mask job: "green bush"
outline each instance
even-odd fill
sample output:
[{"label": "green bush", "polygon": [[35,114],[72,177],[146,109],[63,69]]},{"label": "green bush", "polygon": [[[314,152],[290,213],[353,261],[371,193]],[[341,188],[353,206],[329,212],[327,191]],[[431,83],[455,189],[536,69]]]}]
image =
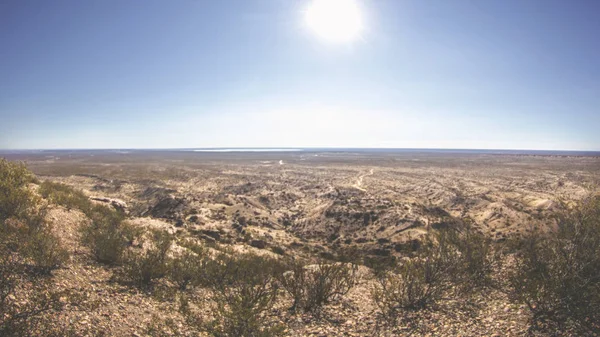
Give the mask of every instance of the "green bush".
[{"label": "green bush", "polygon": [[516,254],[516,266],[509,278],[514,299],[527,305],[532,313],[532,328],[558,331],[566,329],[582,334],[600,333],[600,197],[593,197],[570,209],[562,212],[556,217],[556,228],[548,233],[533,231],[524,236],[520,241],[519,250]]},{"label": "green bush", "polygon": [[183,302],[182,311],[188,318],[189,322],[213,336],[233,336],[237,337],[250,336],[278,336],[283,333],[284,327],[278,324],[271,324],[266,314],[272,307],[277,297],[278,287],[275,276],[281,271],[277,261],[252,254],[244,254],[236,256],[223,254],[217,258],[211,266],[209,281],[213,292],[213,298],[216,304],[213,321],[207,322],[199,319],[194,314],[187,301]]},{"label": "green bush", "polygon": [[75,189],[65,184],[48,181],[44,181],[40,186],[38,191],[43,198],[54,204],[60,205],[69,209],[78,209],[87,214],[91,211],[93,205],[87,196],[81,191]]},{"label": "green bush", "polygon": [[287,265],[288,271],[280,275],[279,279],[282,286],[293,298],[292,310],[301,309],[305,311],[315,311],[321,308],[325,304],[337,297],[347,294],[356,284],[358,280],[357,273],[357,266],[351,263],[331,262],[320,261],[317,265],[306,266],[298,261],[290,261]]},{"label": "green bush", "polygon": [[33,229],[29,234],[29,237],[23,246],[23,254],[31,259],[38,271],[44,274],[48,274],[53,270],[60,267],[68,260],[69,256],[68,251],[64,248],[59,239],[51,231],[51,229],[44,225],[42,227]]},{"label": "green bush", "polygon": [[34,177],[27,169],[24,164],[10,162],[0,157],[0,223],[4,224],[5,221],[12,218],[17,219],[24,219],[28,218],[37,206],[37,200],[31,191],[26,186],[33,181]]},{"label": "green bush", "polygon": [[52,232],[52,227],[45,222],[45,209],[40,205],[40,201],[29,188],[28,184],[34,180],[34,176],[29,172],[23,164],[9,162],[0,158],[0,241],[1,251],[18,254],[23,263],[31,262],[38,272],[47,273],[62,265],[68,259],[68,253],[61,245],[59,240]]},{"label": "green bush", "polygon": [[168,271],[168,253],[172,244],[173,238],[170,234],[164,231],[156,230],[151,232],[152,237],[149,243],[150,247],[141,251],[128,250],[124,256],[121,274],[121,280],[128,282],[140,287],[147,287],[156,279],[164,277]]},{"label": "green bush", "polygon": [[22,263],[31,265],[36,272],[43,274],[49,274],[55,269],[59,268],[68,260],[69,256],[68,252],[62,244],[60,240],[52,231],[52,226],[44,222],[42,215],[39,214],[34,216],[30,214],[28,219],[10,219],[5,221],[1,224],[0,235],[0,246],[4,246],[0,250],[16,254],[22,259]]},{"label": "green bush", "polygon": [[33,280],[29,296],[23,297],[19,290],[22,285],[36,275],[32,274],[28,264],[32,263],[36,270],[46,273],[62,264],[67,257],[66,251],[58,244],[59,240],[51,233],[51,227],[44,222],[44,211],[39,204],[39,200],[30,190],[28,184],[34,181],[33,175],[20,163],[13,163],[0,158],[0,336],[16,336],[29,335],[36,329],[40,330],[42,322],[41,315],[49,311],[58,309],[62,306],[58,299],[60,294],[49,289],[47,278]]},{"label": "green bush", "polygon": [[172,259],[169,270],[170,278],[175,284],[177,284],[180,290],[186,290],[188,286],[197,286],[203,284],[204,276],[209,260],[207,253],[200,245],[194,250],[187,249],[181,254]]},{"label": "green bush", "polygon": [[82,239],[83,243],[89,246],[94,257],[98,262],[108,264],[119,264],[126,248],[133,240],[133,229],[123,221],[124,217],[122,213],[100,205],[94,205],[89,213],[90,223],[82,227]]}]

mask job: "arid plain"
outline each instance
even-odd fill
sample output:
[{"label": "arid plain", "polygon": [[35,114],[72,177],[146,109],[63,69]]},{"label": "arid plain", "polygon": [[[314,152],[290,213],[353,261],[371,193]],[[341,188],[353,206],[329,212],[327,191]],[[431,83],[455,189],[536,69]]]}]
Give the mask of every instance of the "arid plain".
[{"label": "arid plain", "polygon": [[[209,244],[223,245],[238,251],[249,251],[276,256],[318,257],[334,260],[342,251],[355,251],[366,257],[401,257],[416,247],[429,231],[465,222],[499,243],[517,233],[549,225],[547,218],[560,203],[578,200],[597,190],[600,182],[600,157],[431,152],[344,152],[326,151],[239,153],[220,153],[181,151],[45,151],[7,154],[6,159],[21,160],[42,180],[61,182],[81,190],[93,200],[126,210],[130,223],[140,226],[160,229]],[[309,315],[291,316],[282,303],[272,313],[289,326],[288,334],[296,336],[449,335],[524,335],[527,330],[527,314],[523,306],[511,304],[502,292],[491,291],[473,300],[473,306],[467,309],[449,300],[443,310],[422,313],[417,327],[401,326],[388,331],[379,327],[376,308],[369,298],[370,280],[363,266],[364,279],[344,299],[330,304],[318,318]],[[82,265],[76,227],[82,215],[73,210],[55,209],[48,214],[74,253],[72,266],[57,272],[58,286],[76,283],[91,294],[90,301],[100,301],[93,312],[74,311],[66,315],[82,335],[100,326],[111,335],[143,335],[147,324],[158,315],[175,323],[169,328],[173,335],[188,334],[174,303],[135,292],[131,293],[110,282],[110,270],[98,265]]]},{"label": "arid plain", "polygon": [[349,244],[358,244],[387,249],[390,243],[401,242],[408,236],[417,235],[447,217],[471,219],[477,227],[496,239],[501,239],[512,233],[540,224],[539,220],[559,202],[581,198],[590,193],[600,182],[600,157],[568,156],[475,154],[414,152],[406,153],[325,152],[217,153],[174,151],[98,152],[66,151],[15,156],[27,163],[28,167],[41,178],[62,182],[84,190],[91,196],[118,199],[125,202],[131,216],[156,219],[186,228],[219,229],[229,232],[239,217],[251,228],[279,232],[290,240],[298,239],[323,244],[332,235]]}]

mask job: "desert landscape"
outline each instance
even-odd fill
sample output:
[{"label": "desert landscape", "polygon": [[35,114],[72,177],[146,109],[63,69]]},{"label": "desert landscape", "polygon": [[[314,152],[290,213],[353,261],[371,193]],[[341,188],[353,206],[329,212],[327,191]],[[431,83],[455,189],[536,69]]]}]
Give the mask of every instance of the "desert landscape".
[{"label": "desert landscape", "polygon": [[[402,319],[389,326],[381,318],[382,310],[371,296],[375,282],[372,274],[378,263],[401,261],[414,255],[435,232],[466,226],[488,239],[493,247],[533,230],[545,231],[553,227],[551,215],[563,205],[578,201],[597,191],[600,180],[600,156],[586,156],[433,152],[353,152],[349,151],[239,152],[227,153],[180,151],[70,151],[13,152],[3,155],[10,161],[23,161],[39,180],[60,183],[82,192],[91,203],[122,212],[129,224],[135,228],[166,232],[175,238],[167,249],[171,255],[186,248],[185,242],[191,241],[210,250],[239,254],[251,253],[279,260],[334,261],[359,261],[353,270],[357,281],[341,296],[335,296],[317,311],[290,311],[290,296],[282,295],[262,315],[285,326],[283,334],[290,336],[386,336],[409,335],[446,336],[521,336],[531,333],[531,314],[524,304],[513,301],[502,287],[490,287],[467,298],[443,297],[436,305],[401,315]],[[91,261],[89,249],[81,243],[79,227],[87,221],[85,211],[58,205],[50,205],[46,217],[71,256],[65,264],[52,272],[51,285],[57,289],[76,289],[83,302],[52,312],[54,324],[81,336],[192,336],[203,333],[189,324],[181,309],[181,298],[168,278],[160,279],[150,287],[132,287],[114,280],[119,267]],[[188,298],[196,299],[198,315],[210,320],[212,305],[204,287],[198,286],[186,291]],[[497,263],[495,274],[501,284],[506,263]]]},{"label": "desert landscape", "polygon": [[241,0],[219,1],[6,1],[0,1],[0,300],[0,337],[219,337],[572,336],[600,336],[600,51],[598,42],[600,1]]},{"label": "desert landscape", "polygon": [[293,235],[288,239],[300,239],[322,244],[324,238],[334,235],[343,241],[381,248],[390,246],[377,241],[397,243],[412,235],[417,235],[446,216],[472,219],[477,227],[497,240],[539,223],[559,199],[577,199],[586,196],[600,180],[600,157],[588,157],[436,153],[353,153],[349,152],[205,153],[180,151],[176,152],[99,153],[75,152],[44,153],[17,158],[26,160],[28,167],[41,178],[64,183],[84,190],[90,197],[118,199],[126,203],[131,216],[159,219],[172,226],[229,231],[232,223],[243,217],[249,226]]}]

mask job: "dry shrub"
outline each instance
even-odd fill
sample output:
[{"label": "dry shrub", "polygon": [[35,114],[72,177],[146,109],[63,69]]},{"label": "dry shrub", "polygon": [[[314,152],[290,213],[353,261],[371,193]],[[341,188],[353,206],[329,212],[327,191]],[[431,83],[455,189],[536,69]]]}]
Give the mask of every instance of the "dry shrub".
[{"label": "dry shrub", "polygon": [[169,273],[170,279],[177,285],[180,290],[186,290],[190,286],[198,286],[207,282],[204,282],[206,269],[209,262],[208,252],[201,245],[194,245],[193,249],[186,248],[184,252],[173,258],[170,264]]},{"label": "dry shrub", "polygon": [[120,280],[133,284],[139,287],[147,287],[155,280],[163,277],[167,275],[169,265],[168,254],[173,241],[173,236],[164,231],[156,230],[151,232],[151,240],[147,241],[148,248],[137,251],[132,249],[126,251],[123,260],[121,272],[119,276]]},{"label": "dry shrub", "polygon": [[231,255],[227,254],[222,254],[210,264],[207,280],[211,287],[216,307],[213,320],[209,322],[200,319],[193,313],[187,300],[183,301],[182,310],[190,323],[213,336],[233,336],[237,337],[250,336],[278,336],[282,334],[284,329],[281,325],[272,323],[266,313],[272,308],[277,296],[278,288],[276,276],[280,271],[279,263],[275,260],[252,254]]},{"label": "dry shrub", "polygon": [[375,302],[384,315],[384,317],[393,321],[402,310],[416,310],[424,308],[437,302],[444,294],[448,288],[448,284],[443,276],[437,272],[440,271],[433,261],[429,260],[414,259],[406,262],[399,266],[392,272],[388,272],[377,277],[377,286],[372,289],[372,297]]},{"label": "dry shrub", "polygon": [[401,311],[419,310],[433,305],[447,295],[452,295],[451,289],[458,295],[469,295],[493,285],[492,276],[497,264],[496,255],[490,240],[464,223],[458,228],[445,228],[432,232],[430,236],[425,238],[417,251],[414,258],[406,258],[400,262],[392,260],[371,264],[376,281],[376,286],[372,291],[373,298],[386,317],[394,320]]},{"label": "dry shrub", "polygon": [[405,260],[397,264],[392,268],[375,273],[376,284],[372,289],[371,294],[374,301],[382,312],[385,318],[391,323],[396,322],[399,313],[405,311],[419,310],[435,304],[454,286],[455,282],[464,280],[466,262],[469,258],[462,254],[457,247],[457,243],[461,240],[456,232],[452,230],[442,230],[426,239],[414,258]]},{"label": "dry shrub", "polygon": [[369,268],[370,268],[375,277],[378,277],[382,275],[396,267],[398,262],[396,256],[364,256],[364,265]]},{"label": "dry shrub", "polygon": [[492,285],[492,276],[496,263],[493,247],[488,239],[468,226],[457,229],[450,228],[438,230],[424,240],[415,257],[374,271],[376,286],[371,290],[372,297],[388,322],[394,323],[400,314],[433,306],[446,295],[451,295],[452,290],[457,290],[456,294],[464,295]]},{"label": "dry shrub", "polygon": [[493,286],[493,271],[498,268],[499,260],[490,239],[469,227],[467,227],[461,231],[448,230],[438,235],[445,235],[451,246],[456,252],[456,264],[453,269],[453,281],[457,289],[463,294],[469,293]]},{"label": "dry shrub", "polygon": [[533,231],[523,237],[520,241],[519,250],[516,254],[516,266],[509,278],[514,299],[527,305],[532,313],[532,329],[563,331],[579,334],[600,334],[600,197],[596,196],[583,201],[579,205],[561,212],[556,217],[557,228],[549,233]]},{"label": "dry shrub", "polygon": [[288,271],[279,276],[280,282],[283,288],[292,296],[293,300],[292,310],[301,309],[305,311],[315,311],[321,308],[325,304],[337,297],[345,296],[358,282],[357,271],[357,266],[351,263],[331,262],[320,261],[318,264],[307,266],[298,261],[291,260],[287,265]]},{"label": "dry shrub", "polygon": [[372,289],[372,295],[375,302],[386,317],[392,317],[402,310],[416,310],[424,308],[437,302],[451,286],[450,279],[452,265],[447,264],[447,261],[441,260],[439,256],[428,256],[421,258],[417,258],[403,262],[392,270],[380,275],[376,278],[377,282],[377,286]]}]

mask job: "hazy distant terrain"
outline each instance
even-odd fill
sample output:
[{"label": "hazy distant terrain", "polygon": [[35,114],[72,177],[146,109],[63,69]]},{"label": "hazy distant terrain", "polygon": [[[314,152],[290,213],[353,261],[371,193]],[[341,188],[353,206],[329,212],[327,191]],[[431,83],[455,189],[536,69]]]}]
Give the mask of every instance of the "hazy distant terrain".
[{"label": "hazy distant terrain", "polygon": [[423,233],[428,226],[441,225],[453,218],[470,219],[482,230],[497,239],[539,224],[544,215],[552,210],[559,198],[576,199],[585,196],[590,188],[599,184],[600,156],[579,156],[500,154],[471,151],[402,151],[319,152],[314,150],[298,152],[240,152],[226,153],[174,151],[68,151],[15,154],[9,156],[25,160],[28,166],[41,177],[63,182],[85,190],[91,196],[117,198],[127,202],[133,216],[157,218],[168,224],[200,229],[205,228],[231,230],[231,225],[241,217],[252,227],[280,232],[286,239],[284,245],[299,238],[316,244],[345,245],[366,247],[380,254],[393,254],[395,245]]}]

